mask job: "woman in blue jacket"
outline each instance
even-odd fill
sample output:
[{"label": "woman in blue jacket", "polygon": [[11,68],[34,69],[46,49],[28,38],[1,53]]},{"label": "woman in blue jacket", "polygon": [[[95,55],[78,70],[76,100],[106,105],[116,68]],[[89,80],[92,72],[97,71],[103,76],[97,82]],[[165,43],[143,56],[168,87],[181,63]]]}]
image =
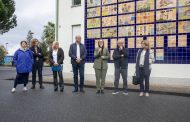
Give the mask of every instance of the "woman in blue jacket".
[{"label": "woman in blue jacket", "polygon": [[19,84],[24,84],[24,86],[23,91],[27,91],[27,87],[26,86],[28,82],[29,77],[29,73],[32,71],[33,61],[34,63],[33,59],[33,55],[31,51],[27,47],[27,42],[25,41],[21,41],[20,43],[21,47],[15,52],[13,60],[16,67],[16,71],[17,73],[16,78],[14,84],[14,89],[13,87],[12,92],[13,94],[16,90],[16,86]]}]

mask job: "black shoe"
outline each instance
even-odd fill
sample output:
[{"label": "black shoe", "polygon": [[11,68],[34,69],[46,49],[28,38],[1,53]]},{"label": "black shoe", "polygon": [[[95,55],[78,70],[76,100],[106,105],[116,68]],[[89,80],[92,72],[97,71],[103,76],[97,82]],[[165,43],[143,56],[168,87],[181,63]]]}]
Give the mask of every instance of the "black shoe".
[{"label": "black shoe", "polygon": [[85,92],[82,88],[80,91],[81,93],[85,93]]},{"label": "black shoe", "polygon": [[73,90],[75,91],[71,91],[74,93],[78,92],[78,90]]},{"label": "black shoe", "polygon": [[54,88],[55,93],[57,90],[58,92],[58,88]]},{"label": "black shoe", "polygon": [[34,84],[31,88],[31,89],[35,89],[35,85]]},{"label": "black shoe", "polygon": [[65,90],[62,88],[61,87],[60,92],[63,92]]},{"label": "black shoe", "polygon": [[100,90],[97,90],[96,94],[100,94]]},{"label": "black shoe", "polygon": [[40,89],[44,89],[45,87],[42,85],[40,85]]},{"label": "black shoe", "polygon": [[104,92],[105,91],[101,90],[101,94],[104,94]]}]

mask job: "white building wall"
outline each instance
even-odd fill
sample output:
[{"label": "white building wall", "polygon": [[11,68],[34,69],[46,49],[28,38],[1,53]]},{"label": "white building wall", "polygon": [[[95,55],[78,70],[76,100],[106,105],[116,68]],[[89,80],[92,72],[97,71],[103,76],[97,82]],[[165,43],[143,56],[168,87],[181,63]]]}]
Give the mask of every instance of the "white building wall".
[{"label": "white building wall", "polygon": [[[59,34],[58,40],[60,43],[60,45],[63,49],[65,53],[64,67],[64,71],[62,72],[68,73],[72,71],[72,67],[70,63],[70,59],[68,55],[69,48],[71,43],[72,43],[72,26],[75,25],[81,25],[81,31],[82,41],[84,44],[84,13],[85,9],[84,6],[84,0],[82,0],[82,5],[77,7],[72,7],[72,0],[59,0],[59,30],[58,28]],[[160,77],[179,78],[190,78],[190,64],[153,64],[152,68],[153,68],[151,76],[154,77]],[[91,63],[86,63],[85,68],[85,74],[94,74],[93,64]],[[129,64],[129,68],[128,70],[129,76],[132,76],[134,74],[135,66],[134,64]],[[111,63],[109,64],[108,75],[113,75],[114,71],[114,65]]]}]

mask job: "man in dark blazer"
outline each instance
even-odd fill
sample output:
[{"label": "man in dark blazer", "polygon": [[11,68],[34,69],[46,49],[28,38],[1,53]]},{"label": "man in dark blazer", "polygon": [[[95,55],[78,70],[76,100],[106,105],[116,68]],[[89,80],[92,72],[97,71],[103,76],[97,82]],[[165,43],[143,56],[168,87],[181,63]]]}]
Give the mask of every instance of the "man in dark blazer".
[{"label": "man in dark blazer", "polygon": [[39,46],[38,48],[38,43],[39,43],[37,39],[33,39],[32,42],[32,47],[29,49],[33,52],[34,62],[32,72],[32,85],[31,89],[35,89],[36,81],[36,74],[38,70],[39,83],[40,87],[40,89],[44,89],[42,78],[42,74],[43,62],[43,55],[42,50]]},{"label": "man in dark blazer", "polygon": [[84,94],[84,88],[83,90],[84,84],[84,69],[85,63],[87,52],[84,44],[81,43],[81,36],[77,36],[75,37],[76,41],[76,42],[70,45],[69,55],[71,58],[71,62],[73,70],[74,84],[74,88],[75,88],[73,92],[78,92],[78,73],[79,71],[80,78],[80,82],[79,89],[80,87],[80,92],[83,92]]}]

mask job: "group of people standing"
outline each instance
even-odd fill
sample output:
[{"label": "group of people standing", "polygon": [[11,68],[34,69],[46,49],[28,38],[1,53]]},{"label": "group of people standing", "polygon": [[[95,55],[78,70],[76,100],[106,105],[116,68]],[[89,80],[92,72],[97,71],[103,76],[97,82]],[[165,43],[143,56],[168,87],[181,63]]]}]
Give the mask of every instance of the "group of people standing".
[{"label": "group of people standing", "polygon": [[16,90],[16,88],[18,84],[24,84],[24,86],[23,90],[26,91],[27,91],[27,87],[26,86],[28,83],[29,77],[29,73],[32,72],[32,85],[31,89],[35,89],[36,83],[36,73],[38,72],[39,81],[40,89],[44,89],[42,76],[43,60],[43,55],[42,50],[38,45],[39,43],[37,39],[33,39],[31,45],[30,49],[26,41],[21,41],[20,43],[20,47],[15,53],[13,59],[14,64],[16,67],[16,69],[17,73],[16,78],[14,82],[14,86],[12,90],[13,94]]},{"label": "group of people standing", "polygon": [[[36,85],[36,74],[38,70],[38,72],[40,89],[44,89],[42,76],[43,58],[43,54],[41,49],[38,45],[38,40],[33,38],[32,43],[32,47],[28,48],[26,40],[20,42],[21,47],[16,51],[13,59],[16,66],[17,74],[12,91],[14,93],[18,84],[24,84],[23,91],[28,91],[26,86],[28,82],[29,74],[32,71],[32,85],[31,89],[35,89]],[[136,58],[136,70],[135,75],[139,78],[140,82],[140,92],[139,96],[149,96],[149,79],[151,71],[151,65],[154,61],[154,54],[150,47],[149,43],[145,36],[141,44],[142,48],[138,52]],[[76,42],[70,45],[69,54],[71,61],[73,73],[74,87],[74,93],[79,92],[84,93],[84,76],[85,64],[87,53],[87,51],[84,44],[81,43],[81,36],[75,36]],[[118,94],[119,92],[118,86],[119,86],[120,75],[122,76],[123,82],[123,94],[128,95],[127,89],[128,61],[129,56],[127,47],[126,49],[124,41],[118,41],[117,46],[113,53],[113,57],[115,70],[114,75],[114,90],[111,94]],[[94,63],[93,67],[95,71],[96,80],[97,94],[104,94],[104,90],[106,78],[108,67],[108,62],[110,58],[110,54],[108,50],[104,45],[104,41],[99,39],[98,43],[98,47],[95,48],[94,55]],[[57,92],[60,88],[60,92],[64,92],[64,82],[63,75],[62,71],[63,69],[62,65],[64,60],[64,53],[63,49],[59,46],[59,42],[53,41],[52,48],[49,52],[49,60],[51,68],[53,72],[54,91]],[[80,76],[80,84],[78,82]],[[57,81],[59,76],[59,82]]]}]

